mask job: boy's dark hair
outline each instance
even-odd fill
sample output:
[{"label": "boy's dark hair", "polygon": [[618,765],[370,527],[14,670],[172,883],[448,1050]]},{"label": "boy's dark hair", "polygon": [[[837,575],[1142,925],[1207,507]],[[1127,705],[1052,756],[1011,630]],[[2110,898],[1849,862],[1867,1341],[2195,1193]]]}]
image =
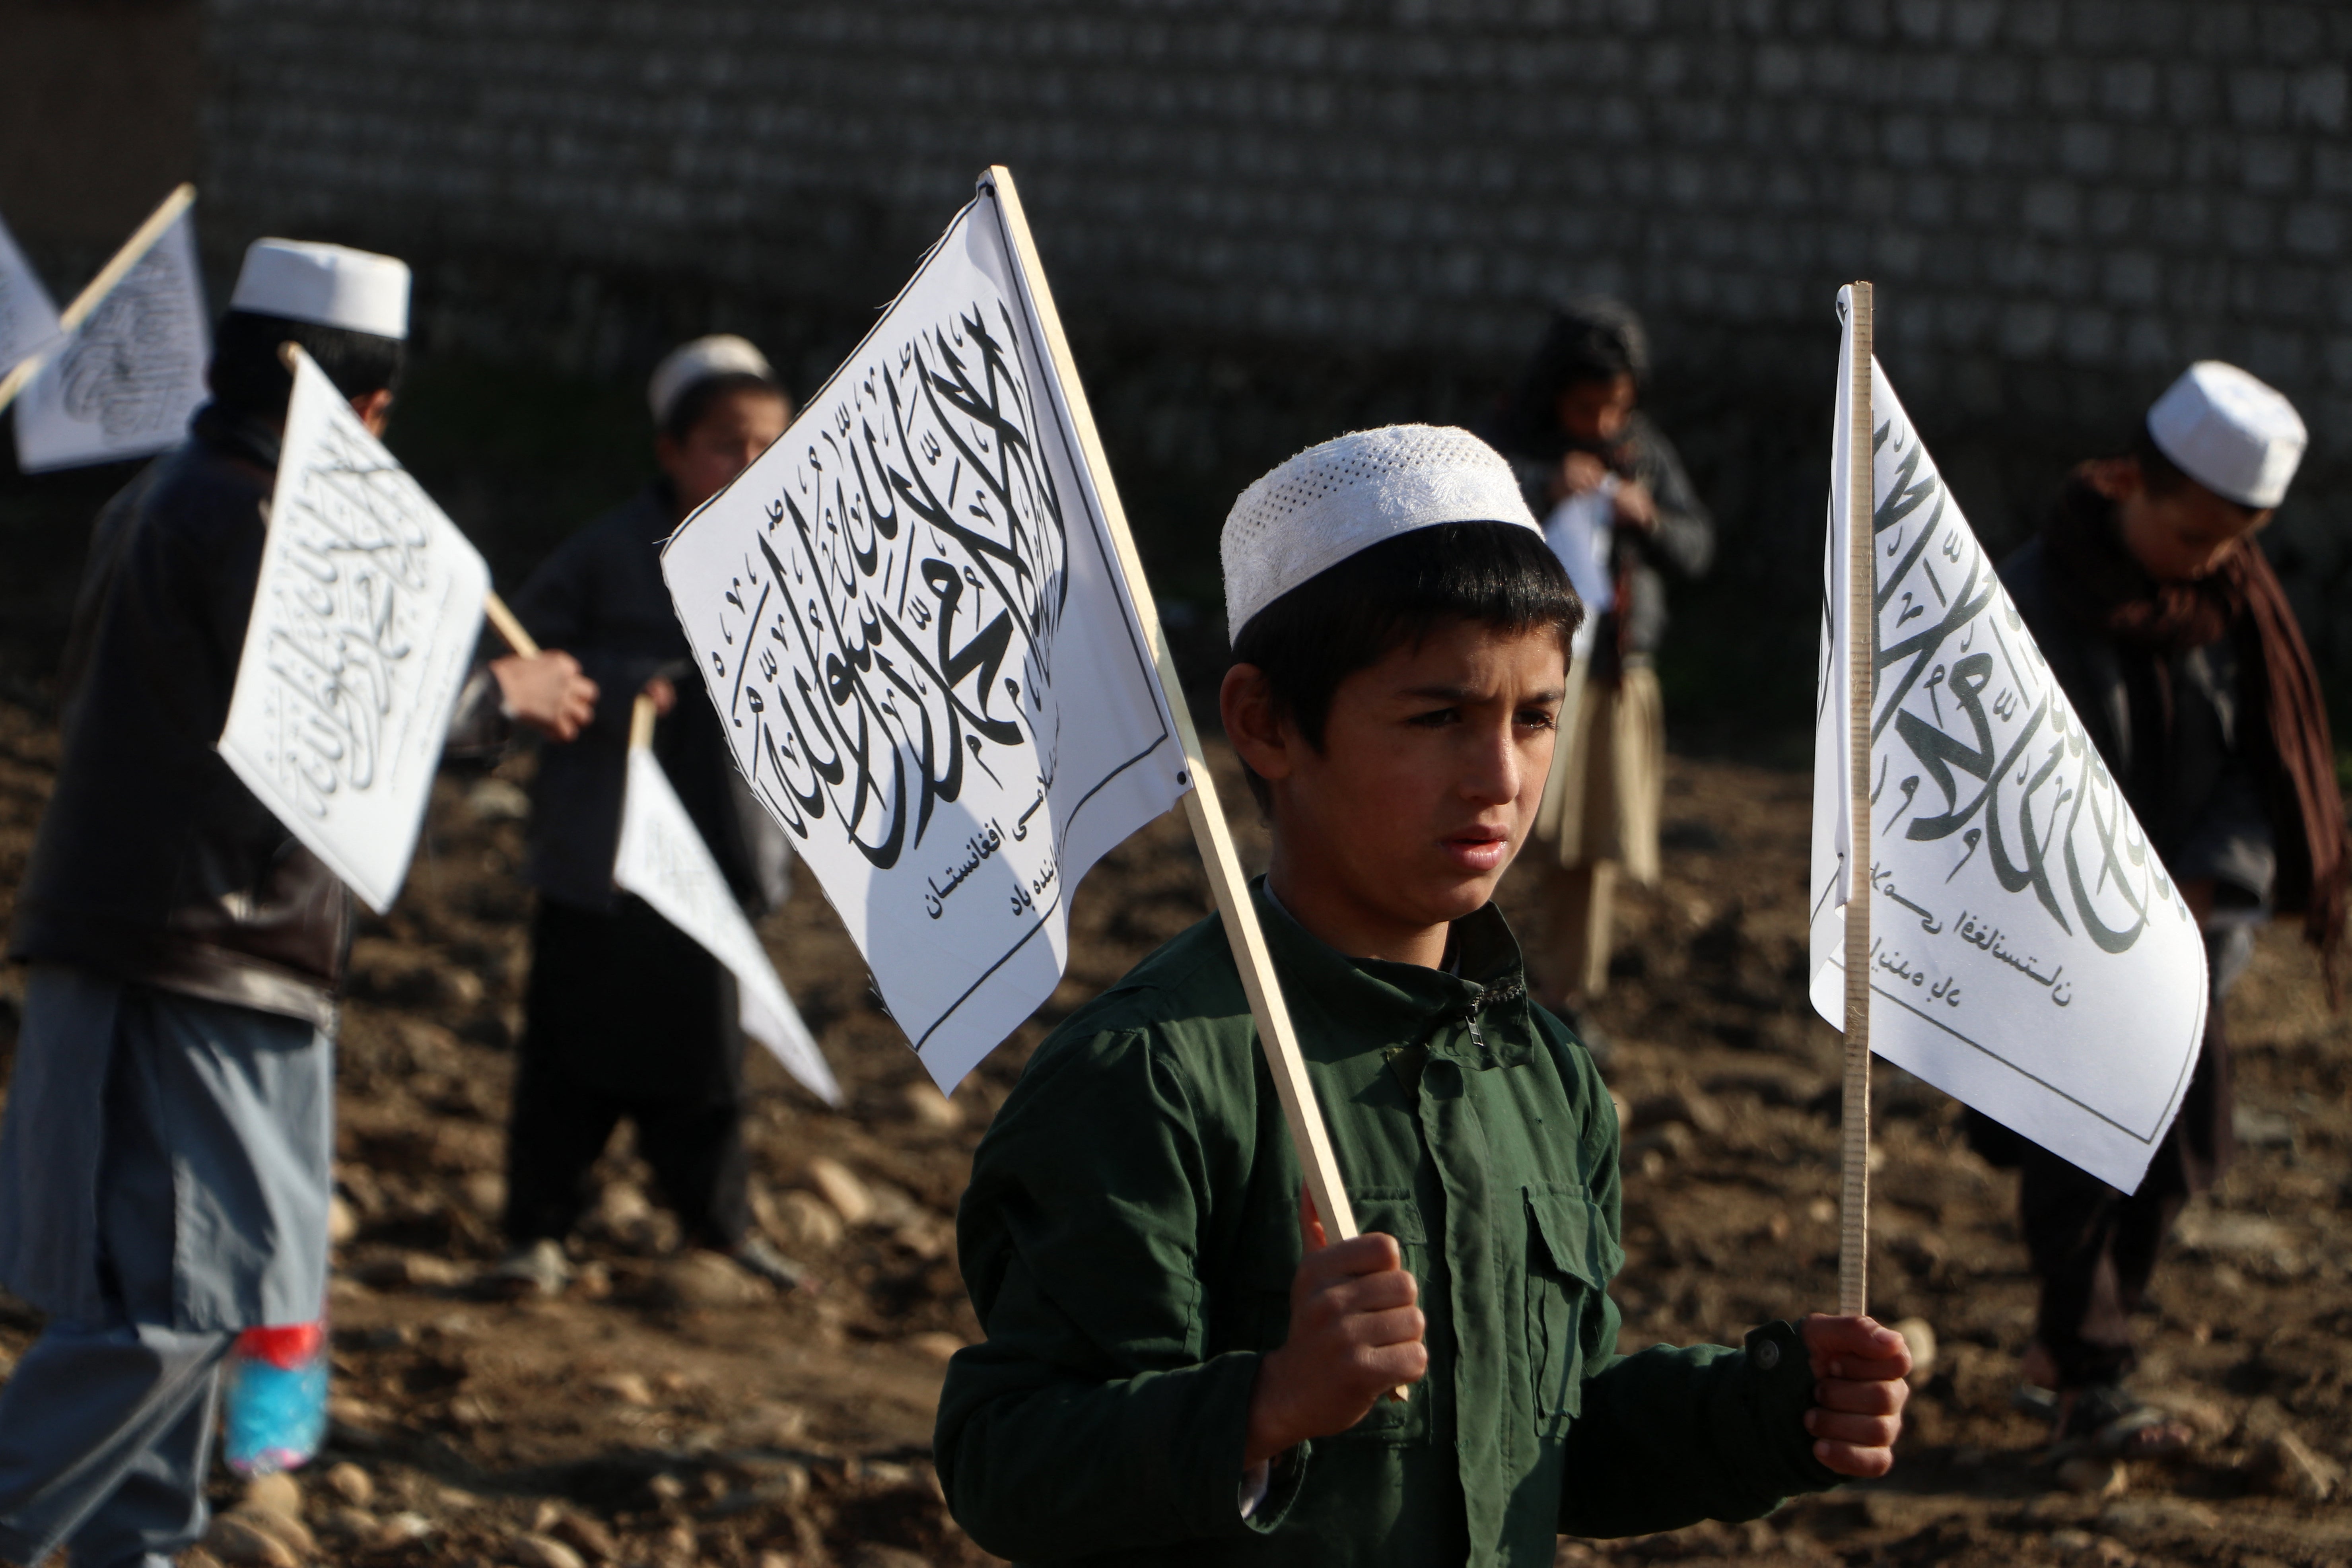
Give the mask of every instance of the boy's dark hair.
[{"label": "boy's dark hair", "polygon": [[1583,382],[1613,380],[1620,375],[1631,375],[1638,384],[1648,380],[1649,353],[1645,331],[1636,313],[1618,300],[1593,296],[1570,301],[1556,311],[1537,353],[1538,367],[1547,372],[1552,394]]},{"label": "boy's dark hair", "polygon": [[1556,309],[1502,417],[1502,434],[1509,449],[1541,456],[1556,456],[1562,446],[1555,412],[1560,394],[1571,386],[1631,375],[1639,388],[1649,380],[1650,353],[1645,331],[1636,312],[1622,302],[1601,296],[1571,298]]},{"label": "boy's dark hair", "polygon": [[746,371],[719,373],[694,382],[675,399],[667,417],[660,423],[659,433],[673,442],[683,443],[720,398],[731,393],[755,391],[783,400],[789,409],[790,401],[781,386],[772,379]]},{"label": "boy's dark hair", "polygon": [[[1370,547],[1287,591],[1251,618],[1234,639],[1234,660],[1264,671],[1276,709],[1320,752],[1333,697],[1343,679],[1452,622],[1468,621],[1513,636],[1549,626],[1558,631],[1563,650],[1586,613],[1561,563],[1540,535],[1523,526],[1482,521],[1442,524],[1411,531]],[[1244,765],[1248,783],[1262,809],[1270,809],[1271,793],[1265,780]]]},{"label": "boy's dark hair", "polygon": [[218,325],[208,376],[214,401],[239,412],[272,419],[283,418],[292,388],[292,377],[278,355],[281,343],[298,342],[347,399],[395,388],[404,363],[405,343],[401,340],[241,310],[230,310]]}]

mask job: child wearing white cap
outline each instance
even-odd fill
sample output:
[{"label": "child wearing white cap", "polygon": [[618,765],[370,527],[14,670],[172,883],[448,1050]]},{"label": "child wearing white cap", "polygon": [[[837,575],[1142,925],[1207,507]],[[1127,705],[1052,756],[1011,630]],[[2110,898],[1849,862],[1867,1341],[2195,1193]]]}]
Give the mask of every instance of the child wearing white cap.
[{"label": "child wearing white cap", "polygon": [[2042,531],[2001,565],[2002,578],[2055,676],[2205,931],[2212,990],[2204,1044],[2182,1107],[2137,1193],[2123,1194],[1980,1117],[1971,1121],[1973,1141],[1992,1159],[2021,1166],[2021,1226],[2041,1289],[2035,1339],[2026,1357],[2027,1398],[2053,1415],[2055,1435],[2128,1455],[2176,1450],[2191,1439],[2189,1427],[2136,1399],[2123,1385],[2137,1359],[2127,1320],[2144,1299],[2162,1240],[2187,1196],[2208,1187],[2231,1156],[2232,1113],[2223,998],[2252,954],[2252,928],[2273,911],[2302,911],[2308,939],[2330,960],[2342,931],[2348,860],[2332,741],[2314,665],[2278,580],[2254,539],[2284,498],[2307,441],[2303,422],[2283,395],[2238,367],[2210,360],[2191,365],[2152,406],[2127,455],[2084,464],[2070,479]]},{"label": "child wearing white cap", "polygon": [[959,1261],[986,1336],[950,1362],[933,1447],[951,1510],[982,1546],[1015,1561],[1117,1563],[1552,1563],[1559,1533],[1609,1537],[1762,1514],[1788,1496],[1887,1469],[1909,1363],[1900,1337],[1865,1319],[1818,1317],[1758,1328],[1744,1347],[1659,1348],[1621,1358],[1609,1282],[1621,1265],[1617,1126],[1610,1098],[1577,1037],[1529,999],[1518,948],[1490,900],[1541,799],[1579,602],[1500,455],[1464,431],[1411,425],[1358,433],[1306,451],[1252,485],[1226,521],[1223,549],[1234,654],[1220,709],[1273,827],[1272,868],[1253,892],[1363,1236],[1332,1243],[1301,1197],[1299,1169],[1227,942],[1214,918],[1175,938],[1039,1046],[980,1145],[959,1218]]},{"label": "child wearing white cap", "polygon": [[791,406],[767,360],[744,338],[720,334],[694,340],[662,359],[647,385],[660,476],[624,505],[577,531],[530,576],[512,605],[535,636],[576,653],[601,688],[616,695],[576,739],[541,751],[524,875],[538,892],[531,973],[509,1131],[505,1226],[511,1247],[493,1282],[516,1293],[560,1293],[572,1275],[564,1246],[585,1208],[584,1179],[620,1121],[627,1119],[688,1244],[722,1253],[758,1276],[789,1289],[802,1274],[752,1228],[742,1122],[742,1051],[734,979],[724,965],[638,899],[614,889],[633,694],[649,693],[660,713],[652,745],[732,890],[755,920],[782,901],[788,857],[781,829],[748,795],[691,657],[659,569],[660,546],[682,519],[725,486],[786,428]]},{"label": "child wearing white cap", "polygon": [[[18,897],[10,955],[31,965],[0,1145],[0,1283],[49,1316],[0,1394],[0,1558],[33,1564],[63,1542],[89,1568],[165,1564],[204,1531],[203,1485],[221,1363],[242,1329],[316,1321],[325,1297],[332,1148],[332,1037],[352,914],[348,891],[241,784],[216,754],[257,575],[290,381],[279,344],[300,342],[373,430],[383,426],[406,333],[407,268],[395,259],[333,247],[271,239],[254,245],[216,340],[211,401],[193,417],[189,437],[110,501],[98,521],[62,670],[67,715],[62,762]],[[484,682],[518,718],[560,734],[583,721],[594,694],[565,655],[499,661]]]}]

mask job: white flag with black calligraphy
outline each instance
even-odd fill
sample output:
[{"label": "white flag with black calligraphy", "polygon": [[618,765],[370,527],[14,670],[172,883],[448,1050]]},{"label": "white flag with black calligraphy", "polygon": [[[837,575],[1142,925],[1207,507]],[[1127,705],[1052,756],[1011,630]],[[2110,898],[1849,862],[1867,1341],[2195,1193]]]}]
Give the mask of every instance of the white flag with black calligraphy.
[{"label": "white flag with black calligraphy", "polygon": [[[1872,907],[1870,1043],[1873,1050],[2120,1189],[2134,1190],[2178,1110],[2199,1051],[2207,1003],[2205,951],[2196,922],[2048,667],[1876,363],[1872,365],[1875,647],[1868,849]],[[1841,362],[1823,595],[1811,858],[1811,996],[1818,1012],[1843,1028],[1849,814],[1847,646],[1850,295],[1840,294],[1847,325]]]},{"label": "white flag with black calligraphy", "polygon": [[880,321],[779,441],[672,537],[663,559],[670,591],[743,773],[858,941],[883,999],[942,1089],[949,1089],[1053,994],[1066,963],[1068,892],[1098,857],[1177,802],[1189,782],[1182,755],[999,200],[987,186],[956,219]]},{"label": "white flag with black calligraphy", "polygon": [[467,539],[361,422],[328,378],[307,355],[299,355],[253,607],[219,750],[233,770],[296,837],[376,911],[389,909],[405,878],[456,701],[467,676],[489,581],[487,565]]},{"label": "white flag with black calligraphy", "polygon": [[739,1018],[744,1032],[765,1046],[797,1080],[831,1105],[841,1104],[840,1088],[714,858],[650,749],[633,745],[628,755],[623,820],[614,875],[616,886],[635,894],[728,968],[738,983]]},{"label": "white flag with black calligraphy", "polygon": [[52,350],[63,338],[57,307],[4,222],[0,221],[0,376],[28,358]]},{"label": "white flag with black calligraphy", "polygon": [[54,348],[14,405],[19,467],[30,472],[147,457],[181,442],[190,416],[208,397],[205,378],[211,348],[191,207],[172,223],[64,342]]}]

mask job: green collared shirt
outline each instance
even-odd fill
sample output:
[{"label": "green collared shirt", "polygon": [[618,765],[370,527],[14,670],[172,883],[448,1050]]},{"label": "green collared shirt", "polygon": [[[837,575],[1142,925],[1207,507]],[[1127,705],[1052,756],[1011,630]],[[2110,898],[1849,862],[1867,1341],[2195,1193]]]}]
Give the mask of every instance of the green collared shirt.
[{"label": "green collared shirt", "polygon": [[1615,1536],[1763,1514],[1789,1495],[1832,1485],[1801,1426],[1813,1384],[1800,1340],[1786,1323],[1758,1330],[1744,1351],[1714,1345],[1615,1355],[1620,1317],[1605,1289],[1622,1262],[1615,1112],[1586,1052],[1559,1022],[1528,1003],[1517,946],[1492,905],[1455,924],[1450,970],[1346,958],[1297,926],[1258,889],[1258,907],[1360,1228],[1393,1235],[1421,1285],[1431,1369],[1406,1404],[1381,1403],[1350,1431],[1299,1447],[1276,1464],[1267,1497],[1244,1519],[1237,1503],[1248,1403],[1261,1354],[1286,1338],[1298,1241],[1299,1169],[1220,921],[1202,921],[1159,951],[1044,1042],[980,1145],[959,1218],[960,1263],[988,1338],[951,1362],[938,1418],[937,1461],[954,1516],[983,1548],[1022,1563],[1549,1565],[1558,1534]]}]

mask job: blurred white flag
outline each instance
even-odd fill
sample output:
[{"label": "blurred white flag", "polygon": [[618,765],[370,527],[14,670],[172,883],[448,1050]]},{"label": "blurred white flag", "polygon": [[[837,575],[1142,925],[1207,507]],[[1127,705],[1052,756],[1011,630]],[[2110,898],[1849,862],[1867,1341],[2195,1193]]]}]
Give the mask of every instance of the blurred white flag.
[{"label": "blurred white flag", "polygon": [[459,531],[364,426],[326,375],[304,354],[298,360],[255,599],[219,751],[234,772],[291,832],[374,910],[388,910],[405,878],[449,725],[478,640],[488,584],[488,566]]},{"label": "blurred white flag", "polygon": [[24,360],[54,348],[63,339],[57,307],[4,223],[0,221],[0,374],[5,374]]},{"label": "blurred white flag", "polygon": [[1054,993],[1067,960],[1067,893],[1098,857],[1179,801],[1189,773],[1043,331],[993,185],[984,184],[858,349],[774,445],[674,534],[662,559],[671,595],[744,776],[821,883],[867,960],[881,996],[940,1086],[947,1090]]},{"label": "blurred white flag", "polygon": [[740,1022],[745,1032],[766,1047],[795,1079],[828,1103],[839,1106],[842,1097],[835,1080],[711,854],[650,749],[633,745],[628,754],[623,821],[614,875],[616,885],[638,897],[729,969],[738,981]]},{"label": "blurred white flag", "polygon": [[[2046,664],[1876,363],[1872,365],[1875,641],[1870,835],[1872,1049],[2115,1186],[2132,1191],[2179,1108],[2201,1041],[2208,996],[2204,945],[2194,920]],[[1841,291],[1842,348],[1824,575],[1811,858],[1811,1001],[1826,1020],[1843,1027],[1846,861],[1853,841],[1848,784],[1848,493],[1852,332],[1849,293]]]},{"label": "blurred white flag", "polygon": [[14,405],[19,467],[32,472],[146,457],[181,442],[190,416],[208,398],[205,377],[211,349],[191,206],[173,222],[65,342],[51,352]]}]

